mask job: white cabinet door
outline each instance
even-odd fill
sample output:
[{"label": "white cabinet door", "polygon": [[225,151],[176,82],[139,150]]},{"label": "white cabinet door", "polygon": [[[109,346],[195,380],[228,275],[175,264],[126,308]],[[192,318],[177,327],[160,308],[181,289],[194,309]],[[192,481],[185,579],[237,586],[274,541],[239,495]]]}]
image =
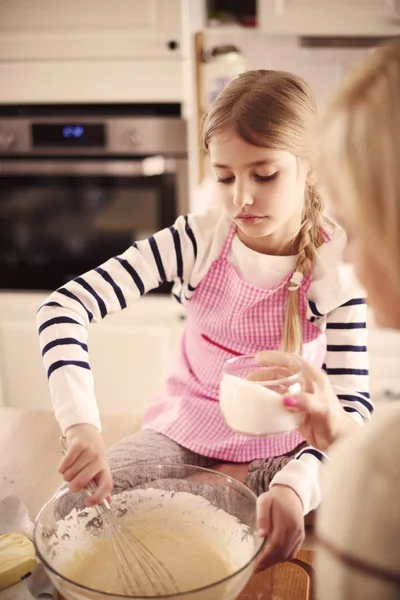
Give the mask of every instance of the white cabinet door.
[{"label": "white cabinet door", "polygon": [[141,318],[127,318],[122,312],[108,318],[98,325],[92,326],[90,330],[89,347],[90,357],[95,383],[95,393],[101,414],[140,414],[146,404],[155,399],[160,392],[171,365],[180,336],[181,323],[177,315],[172,315],[168,318],[154,319],[154,315]]},{"label": "white cabinet door", "polygon": [[[96,397],[102,414],[140,414],[145,404],[154,399],[159,392],[172,360],[184,325],[182,308],[169,297],[144,297],[131,308],[109,316],[103,321],[90,327],[89,334],[89,349],[91,366],[94,374]],[[0,298],[0,352],[1,396],[4,405],[30,409],[47,410],[51,407],[50,395],[40,353],[36,323],[36,310],[46,297],[42,294],[23,294],[1,293]]]},{"label": "white cabinet door", "polygon": [[269,34],[286,35],[319,36],[352,36],[395,35],[400,32],[400,6],[397,0],[258,0],[258,17],[260,30]]},{"label": "white cabinet door", "polygon": [[0,60],[37,60],[109,58],[171,58],[180,56],[182,32],[181,0],[0,0]]},{"label": "white cabinet door", "polygon": [[368,348],[370,363],[370,391],[372,400],[377,403],[383,400],[400,400],[400,332],[395,330],[383,328],[379,327],[374,318],[372,311],[369,311],[368,320]]},{"label": "white cabinet door", "polygon": [[28,409],[47,410],[51,409],[51,401],[45,373],[40,353],[36,322],[36,311],[39,305],[45,298],[40,295],[30,294],[25,298],[18,294],[0,294],[0,366],[3,406],[14,406]]}]

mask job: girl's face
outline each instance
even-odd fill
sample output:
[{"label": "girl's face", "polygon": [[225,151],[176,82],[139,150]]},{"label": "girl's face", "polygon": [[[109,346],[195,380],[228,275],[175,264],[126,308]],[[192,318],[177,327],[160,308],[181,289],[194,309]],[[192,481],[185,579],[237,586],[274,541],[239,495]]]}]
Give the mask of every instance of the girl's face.
[{"label": "girl's face", "polygon": [[209,143],[210,159],[218,182],[219,196],[227,213],[237,225],[239,238],[249,247],[260,252],[275,254],[284,253],[295,253],[293,242],[300,228],[305,194],[305,188],[309,172],[308,164],[286,151],[256,146],[245,141],[232,130],[226,130],[214,136]]},{"label": "girl's face", "polygon": [[343,189],[335,190],[335,185],[328,185],[331,203],[331,211],[334,217],[347,232],[347,241],[343,256],[344,261],[353,264],[357,277],[368,294],[368,303],[373,309],[376,320],[380,325],[400,329],[400,299],[384,262],[376,248],[372,248],[371,241],[360,223],[357,208],[357,201],[352,195],[351,191]]}]

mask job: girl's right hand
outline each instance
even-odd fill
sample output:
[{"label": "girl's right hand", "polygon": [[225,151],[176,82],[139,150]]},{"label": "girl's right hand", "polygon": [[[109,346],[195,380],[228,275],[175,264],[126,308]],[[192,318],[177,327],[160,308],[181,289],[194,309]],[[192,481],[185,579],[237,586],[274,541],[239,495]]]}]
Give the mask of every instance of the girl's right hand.
[{"label": "girl's right hand", "polygon": [[[360,425],[344,410],[337,397],[325,372],[317,368],[298,356],[301,361],[304,384],[303,391],[292,395],[288,395],[283,398],[283,406],[290,412],[303,413],[304,417],[298,428],[309,445],[322,451],[326,451],[336,440],[352,430],[357,429]],[[274,366],[276,360],[274,351],[264,351],[256,354],[255,359],[261,366]]]},{"label": "girl's right hand", "polygon": [[68,449],[59,465],[58,470],[63,476],[64,480],[69,483],[70,490],[75,492],[81,490],[87,486],[89,482],[94,480],[97,486],[97,490],[84,502],[88,506],[92,506],[101,502],[109,496],[113,486],[111,473],[104,443],[100,433],[95,426],[87,424],[78,424],[69,428],[66,433],[67,445]]}]

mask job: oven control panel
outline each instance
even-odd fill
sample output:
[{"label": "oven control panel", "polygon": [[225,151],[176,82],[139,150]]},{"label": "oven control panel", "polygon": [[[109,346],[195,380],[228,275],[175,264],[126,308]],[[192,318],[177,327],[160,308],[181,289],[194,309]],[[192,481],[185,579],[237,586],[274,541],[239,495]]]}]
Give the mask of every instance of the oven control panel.
[{"label": "oven control panel", "polygon": [[187,154],[187,131],[186,122],[178,117],[152,117],[106,118],[85,116],[81,119],[74,117],[54,118],[56,117],[26,119],[16,118],[0,118],[0,156],[33,155],[93,155],[135,155],[139,156],[158,155],[182,156]]}]

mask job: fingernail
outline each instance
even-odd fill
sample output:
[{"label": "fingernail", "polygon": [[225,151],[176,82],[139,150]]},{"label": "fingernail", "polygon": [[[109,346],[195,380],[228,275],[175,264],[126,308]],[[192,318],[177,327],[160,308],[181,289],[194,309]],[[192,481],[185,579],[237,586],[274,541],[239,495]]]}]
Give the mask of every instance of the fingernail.
[{"label": "fingernail", "polygon": [[259,528],[257,531],[257,535],[260,537],[265,537],[267,535],[267,531],[265,529]]},{"label": "fingernail", "polygon": [[293,407],[297,406],[297,402],[296,398],[292,396],[287,396],[289,397],[285,397],[283,401],[284,405],[288,407]]}]

